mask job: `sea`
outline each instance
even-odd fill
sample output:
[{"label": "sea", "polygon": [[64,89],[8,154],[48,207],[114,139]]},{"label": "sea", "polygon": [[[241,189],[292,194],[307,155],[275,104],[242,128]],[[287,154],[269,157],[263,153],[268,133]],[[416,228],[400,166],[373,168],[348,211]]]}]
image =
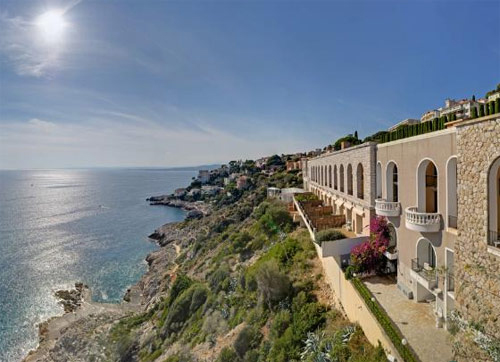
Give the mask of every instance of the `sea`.
[{"label": "sea", "polygon": [[147,196],[171,193],[175,188],[187,186],[196,171],[151,169],[55,169],[48,170],[0,171],[0,361],[19,361],[38,344],[38,324],[51,317],[62,314],[63,310],[54,296],[55,290],[72,288],[76,282],[83,282],[91,287],[94,301],[120,303],[128,287],[137,282],[146,270],[145,256],[158,247],[146,237],[164,223],[183,220],[185,214],[183,210],[161,206],[150,206],[146,200]]}]

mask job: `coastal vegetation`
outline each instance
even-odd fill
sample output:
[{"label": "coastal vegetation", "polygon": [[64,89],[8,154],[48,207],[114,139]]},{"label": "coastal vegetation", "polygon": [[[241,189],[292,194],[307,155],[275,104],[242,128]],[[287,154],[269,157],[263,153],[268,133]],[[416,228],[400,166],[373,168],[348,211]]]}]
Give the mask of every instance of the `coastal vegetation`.
[{"label": "coastal vegetation", "polygon": [[[111,360],[128,360],[153,361],[159,359],[172,362],[206,360],[229,361],[344,361],[385,361],[385,354],[381,347],[373,347],[367,341],[359,327],[348,322],[339,310],[333,308],[328,296],[330,292],[321,275],[321,268],[307,231],[296,228],[285,205],[275,200],[266,200],[266,186],[294,187],[300,184],[295,175],[280,170],[269,177],[254,172],[251,186],[230,203],[224,203],[215,195],[212,200],[216,208],[210,215],[198,220],[188,220],[176,226],[181,231],[189,231],[190,239],[182,241],[182,249],[176,260],[176,271],[165,274],[166,282],[151,305],[142,312],[123,318],[112,326],[107,334],[108,346],[106,357]],[[340,236],[335,232],[326,230],[329,238]]]}]

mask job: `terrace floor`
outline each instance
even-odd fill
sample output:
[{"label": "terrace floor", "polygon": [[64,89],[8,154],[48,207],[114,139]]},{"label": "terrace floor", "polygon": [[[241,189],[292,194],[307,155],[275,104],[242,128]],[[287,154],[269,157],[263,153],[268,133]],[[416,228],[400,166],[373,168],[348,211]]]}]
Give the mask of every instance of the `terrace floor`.
[{"label": "terrace floor", "polygon": [[426,303],[418,303],[413,300],[407,299],[397,287],[395,277],[386,276],[386,277],[374,276],[362,280],[385,310],[389,316],[398,327],[422,361],[423,362],[447,362],[453,360],[452,350],[451,335],[447,332],[445,328],[436,328],[432,304]]}]

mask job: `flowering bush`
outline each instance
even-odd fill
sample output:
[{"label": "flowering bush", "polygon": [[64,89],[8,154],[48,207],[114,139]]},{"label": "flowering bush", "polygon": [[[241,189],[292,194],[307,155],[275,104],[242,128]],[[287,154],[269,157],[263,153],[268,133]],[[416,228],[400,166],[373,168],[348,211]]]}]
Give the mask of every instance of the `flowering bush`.
[{"label": "flowering bush", "polygon": [[379,269],[379,268],[384,260],[383,255],[389,244],[390,233],[387,221],[384,217],[377,216],[370,221],[370,240],[363,243],[352,248],[351,253],[351,261],[355,268],[359,272],[368,272]]}]

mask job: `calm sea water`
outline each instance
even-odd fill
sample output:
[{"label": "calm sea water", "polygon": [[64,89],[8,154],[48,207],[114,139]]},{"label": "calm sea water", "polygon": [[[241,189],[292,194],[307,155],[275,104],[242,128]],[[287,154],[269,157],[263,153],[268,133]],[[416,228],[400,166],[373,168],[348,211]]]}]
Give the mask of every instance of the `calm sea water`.
[{"label": "calm sea water", "polygon": [[92,287],[94,300],[110,302],[119,302],[129,286],[137,282],[146,269],[145,256],[157,247],[146,238],[155,228],[166,222],[180,220],[185,216],[182,210],[158,206],[150,206],[144,199],[151,195],[166,193],[187,184],[194,175],[193,171],[176,171],[129,169],[94,169],[82,170],[0,171],[0,361],[17,361],[38,344],[37,323],[63,312],[53,295],[55,290],[72,287],[76,281],[82,281]]}]

